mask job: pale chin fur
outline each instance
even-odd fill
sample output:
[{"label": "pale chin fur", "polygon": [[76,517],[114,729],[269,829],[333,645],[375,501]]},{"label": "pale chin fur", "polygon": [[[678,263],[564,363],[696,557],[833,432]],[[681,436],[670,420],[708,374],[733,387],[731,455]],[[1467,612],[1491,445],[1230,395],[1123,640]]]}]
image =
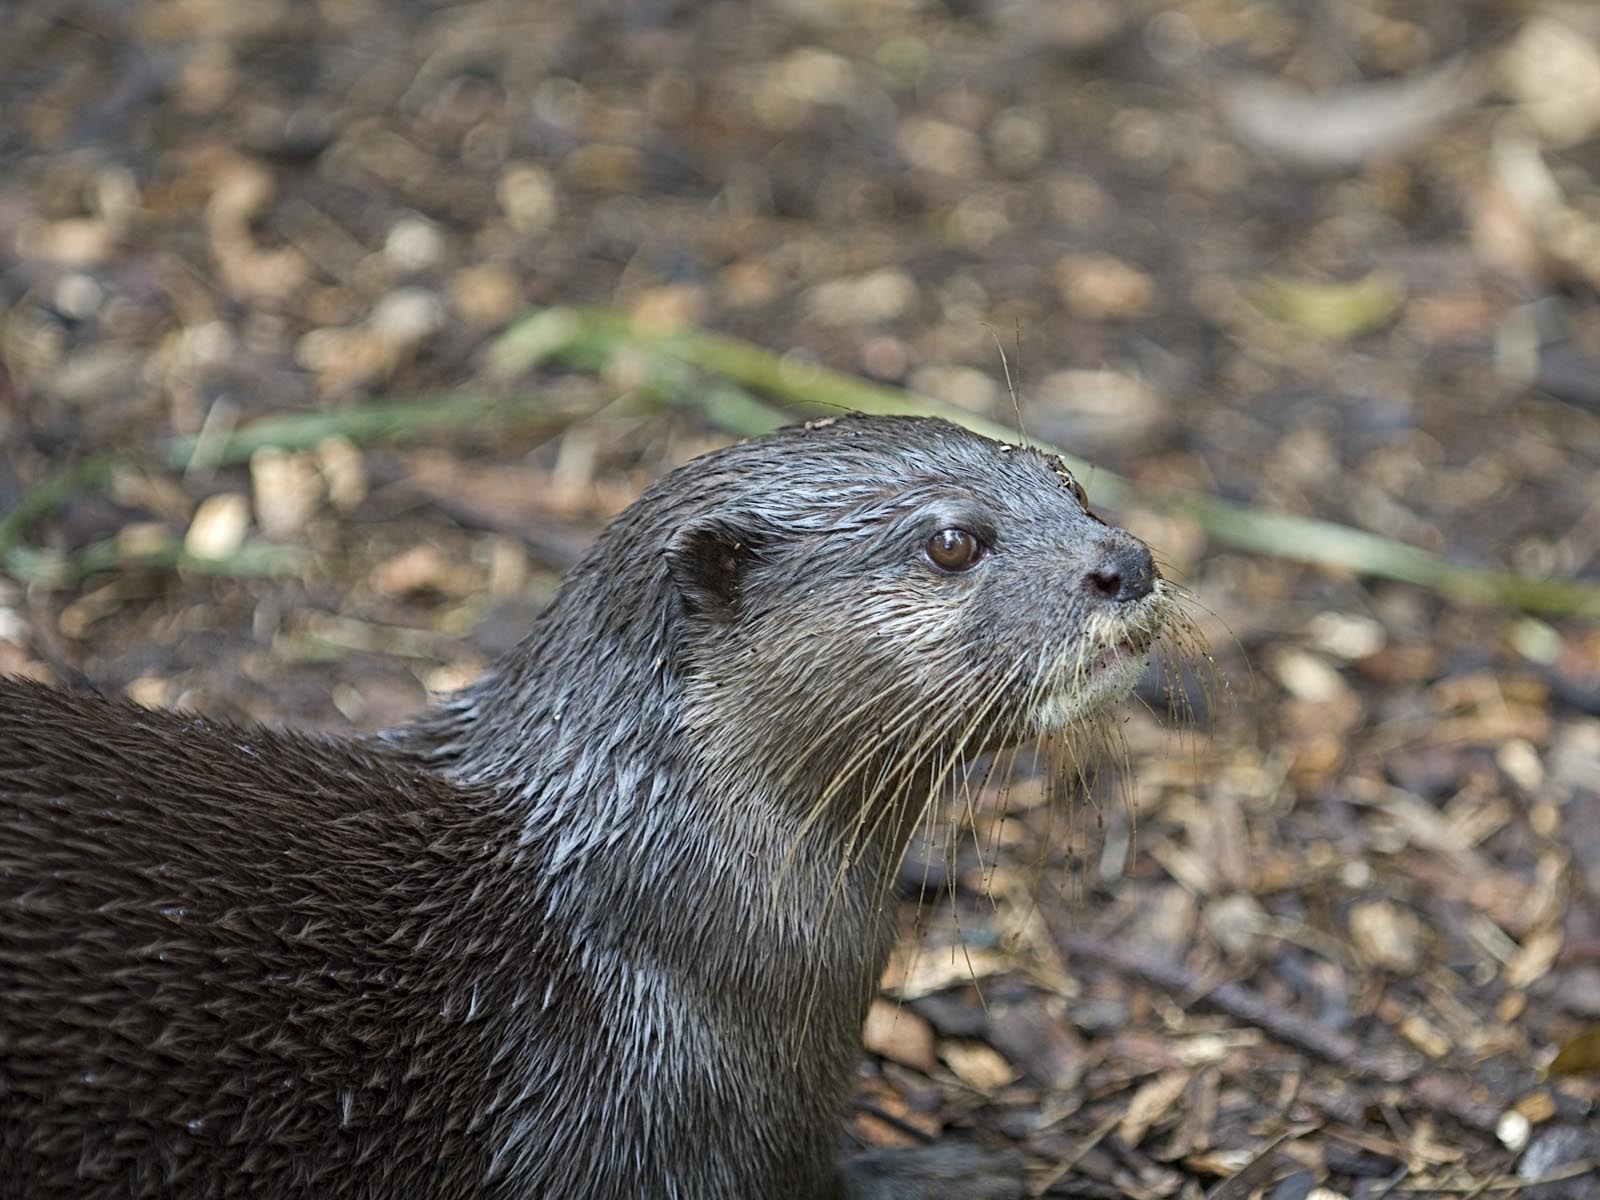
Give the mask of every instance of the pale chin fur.
[{"label": "pale chin fur", "polygon": [[1151,657],[1151,650],[1139,654],[1125,654],[1108,666],[1074,685],[1070,685],[1042,698],[1031,715],[1032,735],[1039,736],[1059,732],[1068,726],[1100,714],[1124,700],[1131,692],[1147,668]]}]

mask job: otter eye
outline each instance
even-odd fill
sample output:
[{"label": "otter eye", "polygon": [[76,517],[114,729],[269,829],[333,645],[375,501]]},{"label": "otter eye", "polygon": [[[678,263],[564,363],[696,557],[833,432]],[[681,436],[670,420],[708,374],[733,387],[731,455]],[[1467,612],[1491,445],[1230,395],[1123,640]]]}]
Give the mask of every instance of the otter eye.
[{"label": "otter eye", "polygon": [[932,562],[946,571],[957,572],[969,569],[982,559],[986,549],[976,536],[965,530],[957,528],[947,528],[936,533],[925,543],[925,551]]}]

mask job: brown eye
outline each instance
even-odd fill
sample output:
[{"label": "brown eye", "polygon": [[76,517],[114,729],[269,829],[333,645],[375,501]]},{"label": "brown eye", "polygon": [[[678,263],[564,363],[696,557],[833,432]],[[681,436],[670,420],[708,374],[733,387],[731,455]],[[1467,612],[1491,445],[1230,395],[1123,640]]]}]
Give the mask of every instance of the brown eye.
[{"label": "brown eye", "polygon": [[982,559],[986,547],[972,534],[960,528],[948,528],[939,531],[928,539],[924,549],[934,564],[947,571],[957,572],[969,569]]}]

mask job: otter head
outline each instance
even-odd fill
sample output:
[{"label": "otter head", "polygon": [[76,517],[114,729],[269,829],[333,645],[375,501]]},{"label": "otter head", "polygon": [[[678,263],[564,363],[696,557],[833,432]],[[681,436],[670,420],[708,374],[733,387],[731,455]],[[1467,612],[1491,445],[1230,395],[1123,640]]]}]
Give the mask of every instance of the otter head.
[{"label": "otter head", "polygon": [[1006,445],[940,420],[850,417],[791,429],[701,460],[681,472],[676,494],[702,500],[671,521],[664,550],[682,608],[681,663],[688,718],[697,733],[752,761],[785,763],[789,778],[812,775],[896,788],[907,776],[1088,720],[1128,695],[1174,605],[1145,545],[1091,513],[1083,489],[1058,458]]}]

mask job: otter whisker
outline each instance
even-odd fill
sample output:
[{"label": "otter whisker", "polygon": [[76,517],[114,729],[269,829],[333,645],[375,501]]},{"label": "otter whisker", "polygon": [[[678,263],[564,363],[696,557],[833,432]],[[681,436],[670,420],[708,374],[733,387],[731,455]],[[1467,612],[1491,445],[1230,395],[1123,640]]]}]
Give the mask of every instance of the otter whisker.
[{"label": "otter whisker", "polygon": [[[875,798],[897,797],[922,760],[923,747],[937,747],[945,736],[941,726],[933,725],[896,757],[881,758],[877,785],[868,784],[862,777],[862,796],[857,805],[854,820],[841,829],[835,842],[838,847],[837,864],[820,919],[824,929],[834,913],[834,903],[843,890],[843,878],[856,857],[856,846],[869,842],[884,819],[891,817],[904,823],[905,800],[874,803]],[[836,774],[808,812],[802,827],[802,836],[827,811],[846,785],[870,760],[868,746]],[[879,811],[870,829],[866,829],[867,816],[875,807]],[[958,712],[962,706],[951,705],[950,712]],[[879,870],[888,870],[885,859]]]},{"label": "otter whisker", "polygon": [[[861,840],[872,841],[887,819],[903,825],[906,821],[909,799],[900,795],[903,787],[925,763],[932,765],[936,753],[948,734],[942,727],[933,727],[929,736],[909,746],[899,759],[886,767],[887,793],[899,797],[891,803],[873,802],[886,792],[865,795],[855,823],[842,847],[835,879],[835,889],[842,886],[843,874],[854,856],[856,846]],[[962,754],[965,745],[986,719],[989,711],[1000,699],[1013,678],[1009,674],[998,686],[990,689],[989,697],[977,711],[928,781],[924,799],[919,806],[920,814],[931,814],[945,781],[956,764],[964,761]],[[898,863],[898,856],[880,860],[878,882],[872,891],[880,899]],[[863,828],[863,819],[870,805],[878,810],[870,828]],[[948,712],[960,712],[967,704],[949,706]]]},{"label": "otter whisker", "polygon": [[[839,790],[855,771],[868,762],[876,751],[875,746],[869,742],[862,745],[835,775],[833,780],[818,796],[802,828],[802,832],[810,827],[827,809]],[[922,707],[926,699],[913,697],[899,717],[883,723],[880,727],[880,735],[891,734],[898,736],[903,729],[916,725],[918,718],[927,719]],[[921,746],[934,744],[945,735],[938,725],[933,725],[924,731],[924,735],[905,749],[901,762],[912,763]],[[948,707],[953,711],[959,711],[960,705],[952,704]],[[886,771],[894,771],[896,767],[885,767]]]},{"label": "otter whisker", "polygon": [[[965,769],[964,752],[967,744],[987,719],[989,712],[1023,671],[1020,663],[996,685],[990,688],[988,699],[954,744],[948,762],[930,779],[924,803],[924,811],[931,814],[936,807],[938,798],[951,771],[958,762]],[[955,847],[952,836],[947,836],[946,853],[947,866],[946,877],[953,909],[955,904]]]},{"label": "otter whisker", "polygon": [[[922,748],[921,743],[914,743],[894,766],[890,778],[890,786],[895,788],[900,782],[909,783],[919,765],[918,755]],[[947,765],[932,776],[922,807],[931,805],[941,790],[951,767]],[[988,708],[997,698],[992,693],[991,698],[969,723],[968,730],[959,737],[951,753],[959,754],[962,747],[985,716]],[[947,731],[937,729],[929,731],[941,736],[922,739],[931,749],[936,749],[944,740]],[[890,810],[890,806],[879,805],[879,814],[867,836],[875,834]],[[967,705],[950,705],[950,711],[958,712]]]}]

